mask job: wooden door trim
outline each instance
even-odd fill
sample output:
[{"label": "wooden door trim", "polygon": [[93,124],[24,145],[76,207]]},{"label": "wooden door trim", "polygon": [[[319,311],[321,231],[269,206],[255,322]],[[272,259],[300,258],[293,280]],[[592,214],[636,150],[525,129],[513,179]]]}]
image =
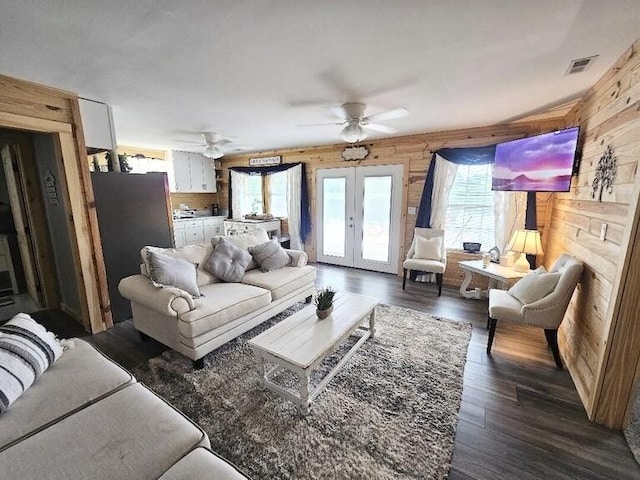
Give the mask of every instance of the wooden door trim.
[{"label": "wooden door trim", "polygon": [[61,132],[72,133],[72,126],[69,124],[50,120],[31,117],[5,112],[0,111],[0,126],[4,128],[12,128],[22,130],[27,130],[38,133],[57,133]]},{"label": "wooden door trim", "polygon": [[69,206],[75,232],[72,243],[76,244],[82,274],[78,279],[82,285],[85,302],[81,302],[83,308],[82,317],[88,319],[87,323],[91,332],[95,333],[105,330],[113,325],[101,243],[99,233],[93,192],[88,169],[85,160],[86,156],[79,154],[86,151],[77,97],[67,98],[71,106],[72,124],[0,111],[0,126],[40,133],[52,133],[60,146],[62,171],[65,177],[70,201]]},{"label": "wooden door trim", "polygon": [[60,305],[61,310],[80,321],[87,331],[92,331],[92,326],[89,320],[89,311],[87,295],[85,293],[85,287],[82,281],[83,275],[83,266],[80,253],[76,239],[76,234],[71,206],[71,200],[65,174],[61,144],[60,139],[60,135],[53,135],[54,151],[59,177],[57,180],[59,187],[58,192],[62,198],[62,202],[65,208],[66,226],[71,243],[71,248],[78,295],[80,306],[80,312],[75,312],[62,303]]}]

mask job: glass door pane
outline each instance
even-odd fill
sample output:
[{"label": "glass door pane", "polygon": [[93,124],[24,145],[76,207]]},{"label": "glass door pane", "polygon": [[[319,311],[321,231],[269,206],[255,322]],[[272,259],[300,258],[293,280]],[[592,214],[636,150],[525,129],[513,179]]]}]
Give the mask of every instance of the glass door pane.
[{"label": "glass door pane", "polygon": [[323,231],[322,254],[327,256],[344,257],[346,252],[346,238],[345,234],[346,218],[346,207],[347,179],[343,177],[337,177],[335,178],[324,178],[322,184],[323,214]]},{"label": "glass door pane", "polygon": [[389,262],[389,245],[390,241],[391,213],[392,176],[385,176],[375,177],[371,176],[364,178],[362,236],[362,259],[384,262]]}]

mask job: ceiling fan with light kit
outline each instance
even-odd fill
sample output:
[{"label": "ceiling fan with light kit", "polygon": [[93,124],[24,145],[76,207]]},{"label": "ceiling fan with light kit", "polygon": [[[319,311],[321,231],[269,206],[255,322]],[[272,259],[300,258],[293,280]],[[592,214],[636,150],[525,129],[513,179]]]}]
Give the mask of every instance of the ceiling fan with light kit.
[{"label": "ceiling fan with light kit", "polygon": [[221,159],[226,153],[239,152],[247,149],[247,147],[235,143],[221,135],[213,132],[201,132],[203,142],[199,145],[185,147],[185,149],[205,149],[201,152],[205,157],[213,159]]},{"label": "ceiling fan with light kit", "polygon": [[342,121],[325,123],[301,125],[302,126],[313,126],[336,125],[344,126],[340,133],[341,138],[348,143],[356,143],[361,141],[368,137],[366,130],[370,130],[383,133],[392,134],[398,132],[395,128],[380,124],[375,122],[383,121],[403,117],[409,114],[409,111],[405,108],[400,107],[365,116],[365,112],[367,105],[361,102],[346,102],[342,106],[331,108],[331,111]]}]

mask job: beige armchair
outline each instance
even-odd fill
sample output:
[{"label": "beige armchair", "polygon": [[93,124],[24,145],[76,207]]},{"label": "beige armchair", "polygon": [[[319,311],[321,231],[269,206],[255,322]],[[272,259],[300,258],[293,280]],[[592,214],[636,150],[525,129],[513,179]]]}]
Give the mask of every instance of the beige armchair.
[{"label": "beige armchair", "polygon": [[539,327],[544,329],[547,342],[552,351],[555,362],[558,368],[563,368],[557,341],[557,331],[563,319],[575,288],[581,276],[583,268],[583,263],[568,254],[563,254],[555,263],[549,273],[558,272],[560,276],[555,286],[551,292],[542,298],[526,305],[505,290],[491,289],[489,293],[489,335],[486,354],[490,355],[495,333],[497,322],[502,321]]},{"label": "beige armchair", "polygon": [[[444,239],[445,230],[416,227],[414,232],[414,236],[408,253],[406,259],[403,263],[403,280],[402,289],[405,290],[406,284],[407,273],[414,272],[419,274],[424,273],[435,273],[438,287],[438,296],[441,296],[443,276],[446,269],[446,251]],[[416,245],[421,239],[427,241],[425,248],[421,248],[421,245]],[[440,241],[430,246],[428,241],[434,242],[436,238]],[[433,248],[437,244],[437,250],[430,252]]]}]

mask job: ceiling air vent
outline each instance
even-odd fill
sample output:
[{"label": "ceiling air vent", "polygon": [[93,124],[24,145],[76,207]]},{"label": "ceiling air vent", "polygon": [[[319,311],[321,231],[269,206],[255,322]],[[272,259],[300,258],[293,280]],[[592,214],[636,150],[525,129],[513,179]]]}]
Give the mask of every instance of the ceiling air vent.
[{"label": "ceiling air vent", "polygon": [[577,59],[572,60],[566,73],[567,74],[571,74],[583,72],[587,70],[599,55],[594,55],[594,56]]}]

